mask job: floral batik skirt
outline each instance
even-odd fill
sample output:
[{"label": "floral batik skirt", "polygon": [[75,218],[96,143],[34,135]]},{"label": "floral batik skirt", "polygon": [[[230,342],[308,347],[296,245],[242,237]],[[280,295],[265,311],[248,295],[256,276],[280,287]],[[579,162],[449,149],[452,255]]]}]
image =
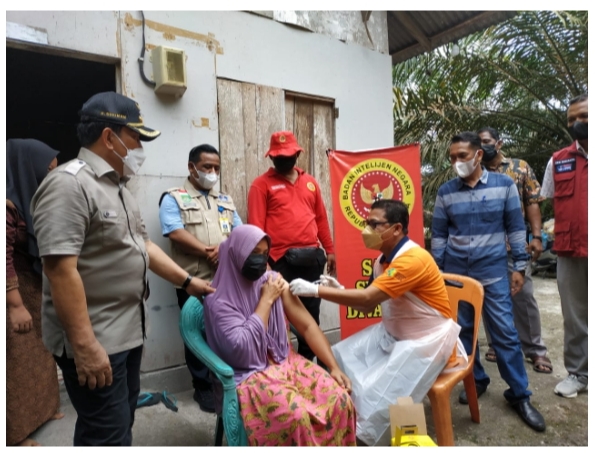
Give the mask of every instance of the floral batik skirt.
[{"label": "floral batik skirt", "polygon": [[355,408],[349,395],[325,370],[291,350],[288,359],[281,364],[273,364],[264,370],[253,374],[237,387],[237,391],[243,420],[250,446],[354,446],[356,442],[355,424],[356,420]]}]

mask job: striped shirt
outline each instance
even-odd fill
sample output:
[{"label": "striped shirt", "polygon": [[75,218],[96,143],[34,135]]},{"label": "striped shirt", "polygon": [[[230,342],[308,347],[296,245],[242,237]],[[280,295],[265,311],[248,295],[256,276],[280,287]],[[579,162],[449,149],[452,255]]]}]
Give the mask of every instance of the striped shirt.
[{"label": "striped shirt", "polygon": [[435,204],[432,228],[432,253],[440,269],[445,272],[465,275],[477,280],[485,286],[496,282],[508,275],[506,239],[508,238],[515,270],[525,269],[528,257],[526,250],[526,231],[520,204],[519,194],[513,180],[507,175],[496,173],[489,173],[484,169],[480,179],[474,188],[470,187],[460,178],[452,179],[439,188]]}]

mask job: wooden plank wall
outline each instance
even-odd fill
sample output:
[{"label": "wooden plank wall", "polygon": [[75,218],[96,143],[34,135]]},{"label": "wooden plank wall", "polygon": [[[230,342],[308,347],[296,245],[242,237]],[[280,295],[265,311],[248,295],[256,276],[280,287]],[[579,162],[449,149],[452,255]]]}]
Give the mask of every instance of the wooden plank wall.
[{"label": "wooden plank wall", "polygon": [[244,222],[246,218],[246,199],[247,195],[246,170],[246,148],[256,148],[254,141],[244,132],[244,117],[243,102],[244,92],[242,84],[218,79],[218,93],[219,128],[220,134],[219,148],[221,159],[221,191],[230,195],[233,199],[239,214]]},{"label": "wooden plank wall", "polygon": [[217,79],[221,165],[221,187],[223,192],[232,196],[243,222],[247,221],[247,197],[249,188],[253,180],[271,166],[270,159],[263,157],[269,147],[271,133],[283,129],[284,90],[223,79]]},{"label": "wooden plank wall", "polygon": [[312,135],[313,139],[312,154],[314,158],[313,164],[313,173],[320,186],[327,213],[327,216],[334,239],[334,231],[332,218],[333,212],[332,206],[329,161],[325,150],[335,148],[334,137],[334,104],[319,103],[315,102],[313,106],[313,131]]},{"label": "wooden plank wall", "polygon": [[286,128],[294,132],[297,140],[304,151],[300,156],[298,166],[314,176],[313,171],[313,165],[314,157],[312,152],[313,114],[313,107],[312,102],[302,99],[293,97],[295,113],[294,121],[293,125],[286,123]]},{"label": "wooden plank wall", "polygon": [[332,207],[330,185],[330,176],[326,150],[334,147],[334,103],[316,99],[291,95],[285,95],[282,89],[222,79],[217,79],[221,167],[221,183],[222,191],[232,196],[242,220],[247,221],[247,194],[252,181],[272,165],[270,159],[264,156],[269,147],[271,134],[276,131],[287,130],[294,132],[299,144],[304,150],[299,159],[297,165],[314,176],[319,183],[332,231]]}]

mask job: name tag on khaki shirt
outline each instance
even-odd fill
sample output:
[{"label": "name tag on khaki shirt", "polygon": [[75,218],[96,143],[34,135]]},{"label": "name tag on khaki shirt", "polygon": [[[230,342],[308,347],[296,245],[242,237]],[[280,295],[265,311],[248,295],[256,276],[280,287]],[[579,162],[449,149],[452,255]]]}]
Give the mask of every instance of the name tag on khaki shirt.
[{"label": "name tag on khaki shirt", "polygon": [[107,219],[112,219],[117,217],[118,215],[117,211],[113,210],[107,210],[103,212],[103,217]]},{"label": "name tag on khaki shirt", "polygon": [[230,234],[231,232],[231,225],[228,218],[220,218],[219,220],[222,233],[225,234]]}]

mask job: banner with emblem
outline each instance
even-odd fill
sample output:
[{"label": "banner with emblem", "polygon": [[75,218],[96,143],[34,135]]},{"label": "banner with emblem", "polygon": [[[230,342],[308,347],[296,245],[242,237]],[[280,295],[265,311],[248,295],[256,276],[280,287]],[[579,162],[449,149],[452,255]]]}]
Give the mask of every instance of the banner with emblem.
[{"label": "banner with emblem", "polygon": [[[337,279],[347,288],[364,289],[372,273],[373,264],[380,252],[365,248],[361,235],[372,204],[377,198],[401,200],[409,207],[410,220],[408,236],[420,246],[424,247],[422,193],[421,187],[420,145],[416,143],[402,146],[375,150],[357,151],[344,151],[332,150],[328,151],[332,195],[334,234],[337,268]],[[364,314],[352,308],[340,306],[340,316],[341,338],[343,339],[364,328],[380,321],[381,317],[380,305],[372,313]]]}]

